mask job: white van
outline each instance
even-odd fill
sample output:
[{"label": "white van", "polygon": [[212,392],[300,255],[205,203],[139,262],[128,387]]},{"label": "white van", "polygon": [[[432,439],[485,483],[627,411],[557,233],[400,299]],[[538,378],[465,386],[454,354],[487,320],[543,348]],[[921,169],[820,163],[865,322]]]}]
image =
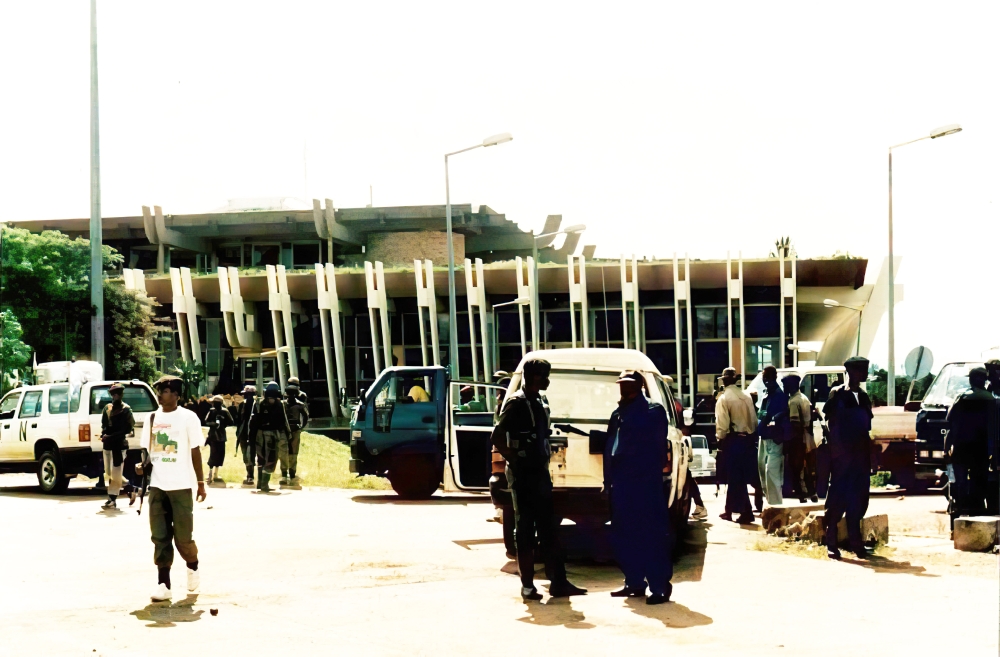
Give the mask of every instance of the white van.
[{"label": "white van", "polygon": [[[21,387],[7,393],[0,401],[0,472],[36,472],[41,490],[46,493],[59,493],[65,490],[71,477],[82,474],[95,479],[104,471],[101,438],[101,411],[110,400],[109,388],[114,381],[97,381],[75,382],[66,381]],[[124,383],[124,401],[131,406],[134,415],[136,432],[129,439],[128,464],[136,462],[138,457],[138,431],[158,404],[150,387],[144,382],[133,380]]]}]

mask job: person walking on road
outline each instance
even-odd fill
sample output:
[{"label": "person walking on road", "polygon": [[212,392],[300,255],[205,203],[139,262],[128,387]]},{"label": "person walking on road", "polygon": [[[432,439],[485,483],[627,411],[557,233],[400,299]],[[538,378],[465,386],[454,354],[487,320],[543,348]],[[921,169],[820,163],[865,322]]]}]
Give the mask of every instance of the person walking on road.
[{"label": "person walking on road", "polygon": [[784,478],[784,445],[791,430],[788,421],[788,397],[778,384],[776,367],[769,365],[763,369],[762,378],[765,388],[758,413],[758,423],[760,440],[758,447],[758,471],[760,482],[769,505],[779,505],[783,503],[782,489]]},{"label": "person walking on road", "polygon": [[246,478],[243,483],[244,486],[254,486],[254,470],[256,459],[256,442],[250,439],[250,422],[256,403],[256,386],[246,384],[241,394],[243,401],[237,406],[235,422],[237,429],[237,444],[242,453],[242,457],[246,470]]},{"label": "person walking on road", "polygon": [[726,459],[727,483],[727,494],[724,513],[720,515],[723,520],[733,521],[733,514],[738,514],[737,523],[751,525],[754,521],[753,509],[746,487],[759,477],[751,465],[754,435],[757,428],[757,418],[752,397],[737,385],[738,375],[734,368],[726,368],[722,374],[724,389],[716,404],[716,434]]},{"label": "person walking on road", "polygon": [[309,421],[309,415],[307,407],[302,399],[298,386],[289,384],[286,389],[288,421],[290,430],[289,438],[283,450],[281,441],[279,444],[278,454],[282,473],[281,485],[286,486],[296,485],[297,481],[296,472],[301,433]]},{"label": "person walking on road", "polygon": [[540,397],[540,392],[548,387],[551,365],[546,361],[538,359],[526,362],[523,367],[521,388],[508,398],[491,437],[492,444],[506,460],[506,475],[513,500],[518,567],[521,581],[521,596],[524,601],[535,601],[543,599],[533,584],[536,537],[544,559],[546,576],[550,581],[549,593],[553,598],[585,594],[586,590],[573,585],[567,580],[564,559],[558,536],[558,527],[554,514],[551,477],[549,473],[550,435],[548,412]]},{"label": "person walking on road", "polygon": [[670,530],[667,506],[663,485],[663,470],[667,463],[668,437],[668,421],[666,411],[660,404],[647,400],[642,393],[644,383],[642,373],[625,370],[618,379],[621,397],[619,405],[610,418],[604,455],[604,480],[611,507],[611,539],[616,558],[624,574],[624,588],[610,593],[614,597],[645,597],[647,583],[650,591],[647,604],[661,604],[668,601],[671,594],[672,560],[670,554]]},{"label": "person walking on road", "polygon": [[[116,382],[110,386],[109,391],[112,401],[103,408],[101,417],[103,457],[105,477],[108,484],[108,500],[103,504],[102,509],[117,509],[117,498],[123,487],[123,467],[128,448],[128,436],[133,433],[135,423],[132,411],[129,405],[123,402],[124,386]],[[135,490],[131,483],[126,481],[124,487],[131,500],[135,499]]]},{"label": "person walking on road", "polygon": [[207,495],[205,486],[201,450],[204,441],[200,421],[194,413],[178,406],[182,385],[178,377],[164,376],[153,385],[159,396],[159,408],[151,414],[142,431],[141,444],[144,451],[143,462],[135,467],[137,474],[143,474],[145,468],[150,468],[148,498],[151,537],[154,544],[154,562],[158,570],[158,585],[151,598],[154,602],[171,600],[172,596],[170,572],[174,555],[174,545],[187,567],[187,588],[190,593],[196,591],[200,584],[198,549],[193,537],[193,501],[203,502]]},{"label": "person walking on road", "polygon": [[286,450],[290,430],[286,404],[282,399],[279,385],[273,381],[266,384],[263,398],[256,406],[250,421],[250,440],[256,441],[258,468],[257,473],[258,477],[257,488],[261,493],[270,493],[269,481],[276,468],[279,444],[283,442]]},{"label": "person walking on road", "polygon": [[788,397],[790,432],[790,439],[787,445],[786,465],[790,471],[790,492],[792,496],[797,497],[800,503],[806,503],[808,498],[812,497],[812,502],[818,502],[811,470],[807,467],[806,460],[807,440],[812,436],[812,407],[808,399],[800,389],[801,377],[797,374],[789,374],[782,378],[783,390]]},{"label": "person walking on road", "polygon": [[224,400],[222,396],[217,395],[212,398],[212,407],[206,416],[204,424],[209,428],[207,439],[210,452],[208,463],[209,468],[208,483],[224,483],[218,473],[224,462],[225,456],[226,429],[234,423],[229,411],[224,408]]},{"label": "person walking on road", "polygon": [[964,392],[956,399],[947,415],[949,428],[946,451],[950,456],[955,476],[956,517],[963,515],[977,516],[985,513],[989,469],[989,416],[995,401],[993,395],[985,388],[988,376],[987,369],[977,366],[969,371],[970,389]]},{"label": "person walking on road", "polygon": [[826,541],[829,558],[840,559],[841,555],[838,545],[838,524],[846,513],[849,547],[859,558],[868,559],[868,554],[861,537],[861,523],[869,505],[871,453],[871,421],[873,417],[871,400],[861,385],[867,378],[869,361],[861,357],[851,357],[844,364],[847,374],[847,383],[831,389],[829,399],[823,409],[829,430],[831,479],[825,506]]}]

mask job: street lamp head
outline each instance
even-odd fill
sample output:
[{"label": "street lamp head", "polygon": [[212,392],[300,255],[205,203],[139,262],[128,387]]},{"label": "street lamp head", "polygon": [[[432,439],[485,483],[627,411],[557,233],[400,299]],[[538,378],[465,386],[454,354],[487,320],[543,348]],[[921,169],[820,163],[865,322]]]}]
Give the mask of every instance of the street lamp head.
[{"label": "street lamp head", "polygon": [[823,302],[825,307],[839,307],[841,304],[837,301],[833,299],[824,299]]},{"label": "street lamp head", "polygon": [[930,138],[935,139],[941,137],[946,136],[960,132],[963,129],[957,124],[950,124],[933,129],[930,133]]},{"label": "street lamp head", "polygon": [[582,232],[586,230],[586,225],[582,224],[576,224],[570,226],[566,228],[560,232],[569,233],[575,233]]},{"label": "street lamp head", "polygon": [[511,141],[513,138],[510,133],[501,133],[488,137],[483,140],[482,147],[488,147]]}]

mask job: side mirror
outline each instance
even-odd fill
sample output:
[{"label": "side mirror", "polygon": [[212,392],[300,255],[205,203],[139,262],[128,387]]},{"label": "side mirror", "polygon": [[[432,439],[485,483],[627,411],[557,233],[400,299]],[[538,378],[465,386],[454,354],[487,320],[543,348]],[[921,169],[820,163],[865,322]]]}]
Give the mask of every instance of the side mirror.
[{"label": "side mirror", "polygon": [[917,412],[921,410],[922,402],[920,401],[909,401],[904,404],[904,412]]}]

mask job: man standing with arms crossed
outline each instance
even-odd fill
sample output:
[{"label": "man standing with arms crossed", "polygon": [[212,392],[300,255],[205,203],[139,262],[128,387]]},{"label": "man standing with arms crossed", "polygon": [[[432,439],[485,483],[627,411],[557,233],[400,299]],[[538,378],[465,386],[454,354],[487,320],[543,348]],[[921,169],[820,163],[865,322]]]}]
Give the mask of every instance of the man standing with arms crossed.
[{"label": "man standing with arms crossed", "polygon": [[754,404],[751,397],[737,385],[738,377],[735,368],[726,368],[722,374],[724,389],[716,404],[716,435],[725,452],[728,476],[725,512],[719,517],[732,522],[734,513],[738,515],[737,522],[741,524],[752,524],[754,520],[753,509],[747,491],[747,485],[757,478],[757,473],[751,471],[751,462],[753,446],[753,434],[757,427],[757,419]]},{"label": "man standing with arms crossed", "polygon": [[200,419],[191,411],[177,406],[183,384],[178,377],[164,376],[155,383],[160,405],[151,415],[143,430],[140,443],[144,451],[143,463],[136,466],[137,474],[143,474],[143,467],[151,467],[148,495],[151,538],[154,545],[154,561],[158,570],[158,586],[150,598],[155,602],[172,600],[170,572],[174,554],[174,544],[187,566],[187,587],[189,592],[196,591],[200,583],[198,568],[198,550],[193,538],[193,501],[203,502],[207,497],[200,449],[204,442]]}]

